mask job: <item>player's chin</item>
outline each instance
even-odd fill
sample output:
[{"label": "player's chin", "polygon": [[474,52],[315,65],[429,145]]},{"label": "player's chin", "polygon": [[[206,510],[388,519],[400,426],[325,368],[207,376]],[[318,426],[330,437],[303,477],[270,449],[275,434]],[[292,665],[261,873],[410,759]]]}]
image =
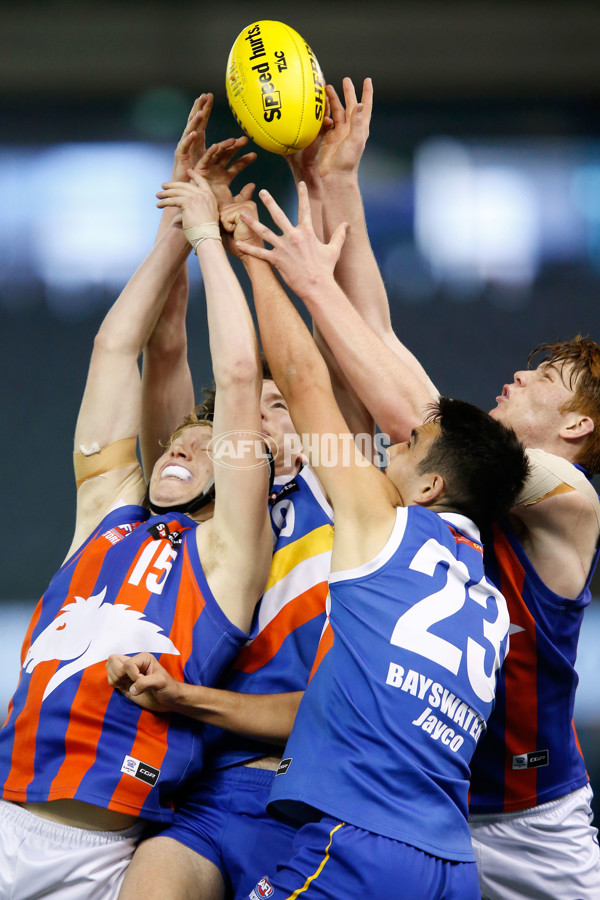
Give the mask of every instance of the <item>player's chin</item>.
[{"label": "player's chin", "polygon": [[157,506],[164,508],[179,506],[186,503],[195,497],[198,492],[192,489],[174,484],[161,485],[154,488],[151,485],[148,496],[150,507]]}]

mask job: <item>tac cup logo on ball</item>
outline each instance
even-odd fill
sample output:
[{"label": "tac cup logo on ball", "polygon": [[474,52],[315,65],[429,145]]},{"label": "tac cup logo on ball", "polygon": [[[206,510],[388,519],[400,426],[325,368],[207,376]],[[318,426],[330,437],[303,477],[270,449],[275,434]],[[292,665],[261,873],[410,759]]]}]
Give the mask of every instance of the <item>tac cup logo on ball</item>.
[{"label": "tac cup logo on ball", "polygon": [[255,468],[270,464],[271,458],[276,458],[278,451],[278,445],[272,438],[261,432],[253,431],[229,431],[211,439],[206,450],[215,465],[221,465],[231,468]]},{"label": "tac cup logo on ball", "polygon": [[263,20],[251,24],[238,35],[229,54],[226,76],[227,98],[234,117],[247,135],[262,148],[281,155],[291,154],[309,145],[317,135],[322,125],[326,102],[325,81],[318,62],[311,48],[295,30],[282,22]]}]

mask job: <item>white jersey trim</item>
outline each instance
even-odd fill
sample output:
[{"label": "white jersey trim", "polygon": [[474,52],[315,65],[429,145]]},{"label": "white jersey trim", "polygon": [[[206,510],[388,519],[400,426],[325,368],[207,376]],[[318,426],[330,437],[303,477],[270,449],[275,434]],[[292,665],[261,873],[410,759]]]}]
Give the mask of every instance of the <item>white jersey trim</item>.
[{"label": "white jersey trim", "polygon": [[318,504],[329,518],[333,521],[334,512],[328,501],[321,484],[313,470],[309,466],[304,466],[299,472],[297,477],[302,479],[306,482]]},{"label": "white jersey trim", "polygon": [[291,570],[264,593],[259,606],[257,633],[262,632],[267,625],[279,614],[284,607],[318,583],[315,578],[315,571],[328,571],[331,557],[331,550],[309,557],[296,564]]},{"label": "white jersey trim", "polygon": [[459,530],[463,532],[474,541],[481,543],[481,538],[479,529],[472,520],[462,514],[446,512],[441,512],[437,514],[445,521]]},{"label": "white jersey trim", "polygon": [[342,570],[330,573],[329,580],[330,584],[367,576],[375,572],[388,562],[396,552],[400,545],[404,536],[408,514],[408,507],[396,507],[396,519],[391,534],[384,546],[372,560],[352,569]]},{"label": "white jersey trim", "polygon": [[322,486],[313,470],[309,466],[305,465],[294,475],[290,474],[275,476],[273,482],[274,486],[284,486],[294,480],[302,479],[306,483],[314,498],[321,508],[333,523],[333,509],[328,501]]}]

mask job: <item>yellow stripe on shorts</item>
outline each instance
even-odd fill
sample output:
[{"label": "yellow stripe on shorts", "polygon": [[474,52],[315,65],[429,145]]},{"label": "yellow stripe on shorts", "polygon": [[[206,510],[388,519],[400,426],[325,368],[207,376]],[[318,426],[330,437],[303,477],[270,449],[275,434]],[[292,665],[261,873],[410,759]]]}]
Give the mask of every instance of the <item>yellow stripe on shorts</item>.
[{"label": "yellow stripe on shorts", "polygon": [[333,838],[334,833],[339,829],[345,825],[345,823],[341,822],[332,829],[329,836],[329,842],[326,848],[324,857],[314,874],[308,877],[304,885],[287,898],[285,900],[295,900],[302,893],[308,889],[310,885],[320,874],[329,858],[329,851]]}]

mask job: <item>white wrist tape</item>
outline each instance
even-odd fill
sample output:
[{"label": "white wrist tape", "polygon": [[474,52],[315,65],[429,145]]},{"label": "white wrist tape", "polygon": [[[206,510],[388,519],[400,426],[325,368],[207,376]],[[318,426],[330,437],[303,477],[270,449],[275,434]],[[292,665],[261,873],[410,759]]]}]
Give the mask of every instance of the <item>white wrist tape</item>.
[{"label": "white wrist tape", "polygon": [[204,241],[208,239],[213,239],[221,241],[220,227],[218,222],[210,222],[199,225],[182,228],[185,236],[192,246],[195,254],[197,255],[197,247]]}]

